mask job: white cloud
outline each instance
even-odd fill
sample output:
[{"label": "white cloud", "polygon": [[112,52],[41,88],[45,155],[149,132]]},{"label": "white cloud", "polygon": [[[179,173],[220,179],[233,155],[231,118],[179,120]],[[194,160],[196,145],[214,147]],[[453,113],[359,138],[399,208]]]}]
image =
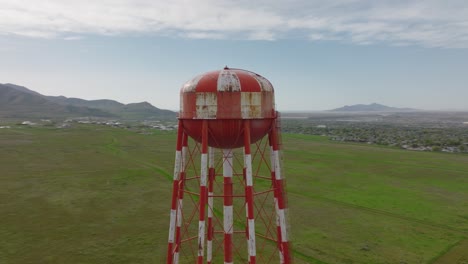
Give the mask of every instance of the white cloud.
[{"label": "white cloud", "polygon": [[80,40],[84,38],[81,36],[67,36],[63,38],[65,39],[63,40],[71,40],[69,41],[76,40]]},{"label": "white cloud", "polygon": [[303,38],[315,41],[334,40],[359,44],[386,43],[397,46],[403,45],[418,45],[427,47],[468,48],[468,2],[461,0],[424,0],[397,1],[389,0],[334,0],[326,1],[312,0],[228,1],[202,0],[198,1],[182,0],[163,1],[149,0],[102,0],[98,1],[84,0],[79,1],[69,0],[31,1],[19,0],[0,0],[0,34],[45,38],[76,36],[87,34],[96,34],[109,35],[135,33],[146,34],[174,34],[181,37],[215,39],[232,38],[239,39],[272,40],[287,38],[291,34],[302,34]]},{"label": "white cloud", "polygon": [[182,37],[185,37],[195,39],[223,39],[224,37],[224,35],[220,33],[204,32],[189,32],[187,33],[182,35]]}]

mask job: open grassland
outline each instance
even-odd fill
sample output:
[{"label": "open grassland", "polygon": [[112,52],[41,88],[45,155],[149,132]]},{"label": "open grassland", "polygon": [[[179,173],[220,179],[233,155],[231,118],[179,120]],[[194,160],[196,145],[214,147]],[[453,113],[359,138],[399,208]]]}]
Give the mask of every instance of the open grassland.
[{"label": "open grassland", "polygon": [[[0,263],[163,263],[165,259],[175,141],[175,133],[154,132],[151,136],[125,130],[99,126],[78,126],[73,128],[63,129],[25,127],[0,130]],[[468,155],[417,152],[363,145],[329,142],[323,137],[283,134],[284,158],[289,204],[289,212],[295,263],[467,263],[468,209]]]}]

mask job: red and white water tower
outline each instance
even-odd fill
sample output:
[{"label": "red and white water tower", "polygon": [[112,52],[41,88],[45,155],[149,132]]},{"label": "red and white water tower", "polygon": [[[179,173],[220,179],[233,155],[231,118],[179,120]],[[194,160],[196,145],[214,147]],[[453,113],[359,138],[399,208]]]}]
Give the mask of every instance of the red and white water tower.
[{"label": "red and white water tower", "polygon": [[251,263],[292,263],[291,257],[286,216],[286,197],[282,172],[280,149],[280,133],[279,116],[275,108],[273,87],[267,79],[253,72],[225,67],[223,70],[208,72],[195,77],[183,86],[180,93],[180,108],[174,171],[167,257],[167,264],[192,263]]}]

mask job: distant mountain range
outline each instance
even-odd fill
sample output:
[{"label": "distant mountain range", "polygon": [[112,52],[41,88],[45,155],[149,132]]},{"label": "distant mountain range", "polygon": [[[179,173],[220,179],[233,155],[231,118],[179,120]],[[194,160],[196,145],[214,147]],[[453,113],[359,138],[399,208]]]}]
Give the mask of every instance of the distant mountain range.
[{"label": "distant mountain range", "polygon": [[62,96],[46,96],[22,86],[11,84],[0,84],[0,117],[7,118],[41,118],[46,119],[76,117],[97,117],[123,119],[141,120],[146,119],[172,119],[176,117],[176,113],[172,111],[160,109],[147,102],[125,104],[112,100],[107,99],[99,100],[87,100],[76,98],[69,98]]},{"label": "distant mountain range", "polygon": [[346,106],[330,110],[328,111],[337,112],[401,112],[414,111],[418,111],[417,109],[407,108],[399,108],[387,106],[380,104],[376,103],[372,103],[367,105],[363,104],[350,105],[350,106],[346,105]]}]

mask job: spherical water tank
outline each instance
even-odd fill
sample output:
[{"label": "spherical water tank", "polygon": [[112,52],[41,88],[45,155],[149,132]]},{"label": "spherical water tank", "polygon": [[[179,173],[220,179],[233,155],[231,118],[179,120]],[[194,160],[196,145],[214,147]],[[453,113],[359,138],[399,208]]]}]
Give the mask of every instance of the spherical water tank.
[{"label": "spherical water tank", "polygon": [[181,87],[179,120],[183,123],[184,132],[188,135],[201,143],[202,127],[203,120],[207,120],[209,133],[208,140],[208,146],[219,148],[237,148],[243,146],[243,120],[250,120],[250,126],[251,142],[253,143],[265,136],[272,128],[272,122],[276,116],[273,87],[267,79],[255,73],[240,69],[232,69],[225,67],[224,69],[205,73],[197,76]]}]

